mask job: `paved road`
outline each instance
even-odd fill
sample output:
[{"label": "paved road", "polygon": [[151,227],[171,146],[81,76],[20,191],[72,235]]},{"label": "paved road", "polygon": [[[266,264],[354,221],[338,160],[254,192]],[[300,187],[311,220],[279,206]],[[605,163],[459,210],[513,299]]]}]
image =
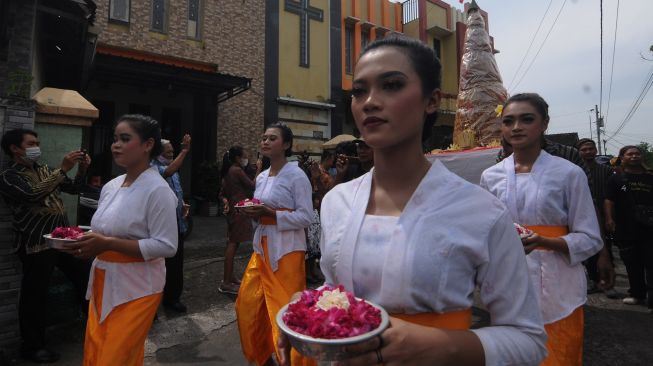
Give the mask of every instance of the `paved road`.
[{"label": "paved road", "polygon": [[[154,324],[146,345],[146,365],[247,365],[240,351],[240,346],[233,305],[235,297],[218,293],[217,287],[222,277],[226,226],[223,218],[196,217],[194,232],[186,243],[185,289],[182,300],[188,305],[189,313],[184,315],[174,314],[160,308],[158,321]],[[589,298],[585,311],[585,366],[653,365],[653,315],[647,313],[645,307],[624,305],[618,300],[611,300],[600,294],[592,294]],[[83,348],[83,320],[75,319],[50,327],[48,334],[52,347],[62,352],[62,360],[58,365],[80,365]],[[242,273],[251,252],[251,245],[243,245],[239,250],[236,265],[236,273]],[[618,290],[625,294],[627,285],[624,268],[618,265]],[[487,314],[475,308],[475,322],[488,322]],[[21,365],[26,364],[15,360],[12,364]]]}]

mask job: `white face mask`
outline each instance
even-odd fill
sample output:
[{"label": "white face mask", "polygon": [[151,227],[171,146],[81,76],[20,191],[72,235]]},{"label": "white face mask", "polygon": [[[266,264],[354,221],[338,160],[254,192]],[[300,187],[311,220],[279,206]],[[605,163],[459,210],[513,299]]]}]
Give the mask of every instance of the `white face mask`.
[{"label": "white face mask", "polygon": [[160,162],[165,165],[170,165],[172,162],[172,160],[168,159],[161,155],[156,159]]},{"label": "white face mask", "polygon": [[41,152],[40,147],[36,146],[38,147],[29,147],[25,149],[25,155],[26,159],[31,161],[33,162],[37,161],[40,157],[41,156]]},{"label": "white face mask", "polygon": [[240,163],[242,167],[247,167],[248,165],[248,159],[241,159],[241,162]]}]

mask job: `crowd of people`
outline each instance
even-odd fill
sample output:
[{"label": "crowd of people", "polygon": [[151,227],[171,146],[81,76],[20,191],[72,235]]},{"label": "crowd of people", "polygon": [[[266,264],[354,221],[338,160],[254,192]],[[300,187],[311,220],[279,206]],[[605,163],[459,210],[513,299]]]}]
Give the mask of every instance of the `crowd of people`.
[{"label": "crowd of people", "polygon": [[[616,297],[610,244],[615,243],[627,270],[630,288],[623,304],[646,305],[653,314],[653,248],[648,242],[653,226],[653,174],[642,164],[642,151],[634,145],[621,148],[615,169],[595,162],[596,144],[583,138],[572,148],[543,138],[550,122],[547,102],[536,93],[515,94],[505,102],[501,115],[502,152],[496,164],[483,172],[479,186],[469,183],[423,155],[423,142],[430,137],[440,102],[441,65],[433,50],[417,41],[390,37],[370,43],[362,52],[354,72],[351,109],[360,137],[323,152],[319,161],[292,162],[294,133],[281,123],[267,125],[259,145],[261,157],[252,162],[246,149],[235,144],[223,155],[220,194],[228,227],[223,280],[215,286],[221,292],[236,295],[237,321],[244,358],[257,365],[312,365],[316,363],[293,349],[274,321],[278,311],[309,284],[338,285],[388,310],[391,325],[375,341],[361,346],[360,356],[339,362],[344,365],[386,364],[391,365],[581,365],[584,323],[583,307],[588,292],[603,290],[608,297]],[[18,257],[24,263],[19,312],[23,357],[36,362],[54,362],[60,357],[46,346],[45,323],[47,286],[54,266],[61,268],[75,284],[87,316],[83,365],[143,365],[145,340],[161,304],[179,313],[187,310],[182,301],[184,237],[189,206],[185,203],[179,172],[191,148],[191,136],[184,136],[177,156],[172,142],[163,139],[158,121],[143,115],[124,115],[117,120],[111,148],[115,164],[126,172],[103,185],[88,233],[61,251],[49,248],[42,237],[61,225],[70,227],[59,192],[80,193],[91,160],[83,150],[69,152],[56,170],[39,163],[39,137],[33,130],[11,130],[2,137],[2,149],[12,161],[0,176],[0,192],[12,211]],[[239,244],[251,241],[253,252],[241,280],[234,270],[234,257]],[[470,329],[475,292],[490,314],[490,325],[479,329]],[[520,238],[513,223],[528,227],[534,234]],[[252,198],[261,203],[241,208],[237,203]],[[77,165],[77,173],[73,180],[66,174]]]}]

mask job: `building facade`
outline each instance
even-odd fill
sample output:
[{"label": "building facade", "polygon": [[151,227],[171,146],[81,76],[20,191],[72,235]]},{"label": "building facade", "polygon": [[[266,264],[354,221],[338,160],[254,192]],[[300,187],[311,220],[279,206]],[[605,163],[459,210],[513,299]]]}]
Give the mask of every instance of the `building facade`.
[{"label": "building facade", "polygon": [[[460,72],[460,63],[462,55],[466,28],[464,12],[441,0],[409,0],[399,3],[386,0],[343,0],[341,17],[342,21],[342,44],[341,51],[342,63],[342,91],[343,99],[348,100],[350,95],[352,73],[361,51],[370,41],[390,35],[401,35],[419,40],[433,48],[442,65],[442,99],[437,122],[434,128],[434,135],[429,143],[429,148],[446,148],[452,141]],[[345,113],[345,121],[343,129],[346,133],[357,134],[348,106]],[[487,24],[487,13],[482,12]]]},{"label": "building facade", "polygon": [[319,0],[268,0],[267,4],[270,10],[266,12],[266,60],[265,121],[266,125],[277,122],[285,123],[292,129],[295,136],[294,152],[306,151],[313,154],[319,154],[323,142],[329,139],[331,135],[339,133],[342,101],[338,100],[339,79],[333,77],[335,56],[332,49],[339,48],[338,35],[339,5],[337,1]]},{"label": "building facade", "polygon": [[[265,19],[266,5],[264,1],[154,0],[97,0],[96,23],[98,38],[93,70],[82,94],[100,109],[100,117],[90,136],[93,151],[102,164],[105,175],[111,164],[111,156],[107,153],[111,141],[112,125],[120,115],[131,113],[148,114],[161,122],[164,136],[178,146],[184,133],[192,134],[193,144],[188,163],[182,169],[182,181],[187,192],[195,191],[199,166],[206,161],[219,161],[222,155],[231,145],[240,144],[254,153],[263,124],[264,63],[265,57]],[[117,172],[112,166],[112,176]]]}]

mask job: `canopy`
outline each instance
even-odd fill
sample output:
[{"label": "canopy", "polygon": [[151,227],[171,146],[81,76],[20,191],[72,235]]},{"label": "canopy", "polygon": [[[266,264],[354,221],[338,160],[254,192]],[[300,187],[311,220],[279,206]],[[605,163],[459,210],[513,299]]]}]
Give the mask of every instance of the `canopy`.
[{"label": "canopy", "polygon": [[324,143],[323,142],[322,148],[325,149],[332,149],[336,147],[339,143],[343,142],[347,142],[356,140],[356,137],[353,136],[348,134],[341,134]]},{"label": "canopy", "polygon": [[84,117],[92,119],[98,118],[99,114],[98,109],[76,91],[45,87],[35,94],[33,98],[37,102],[36,112],[57,115],[62,115],[80,117]]}]

